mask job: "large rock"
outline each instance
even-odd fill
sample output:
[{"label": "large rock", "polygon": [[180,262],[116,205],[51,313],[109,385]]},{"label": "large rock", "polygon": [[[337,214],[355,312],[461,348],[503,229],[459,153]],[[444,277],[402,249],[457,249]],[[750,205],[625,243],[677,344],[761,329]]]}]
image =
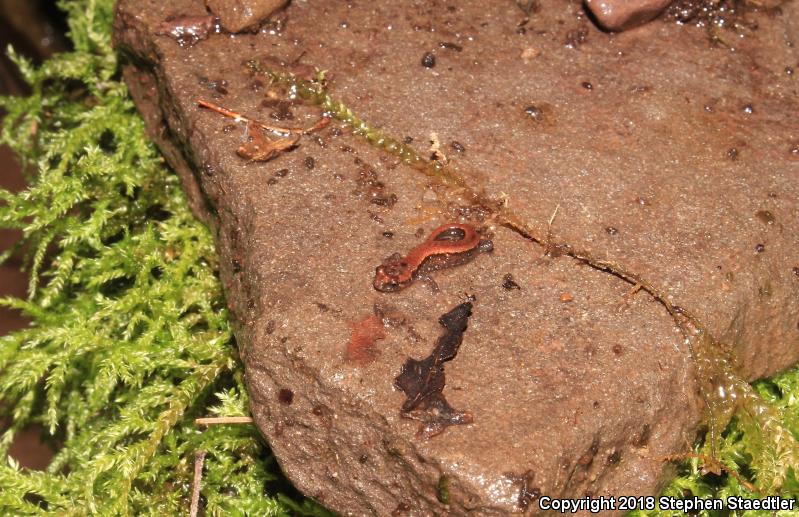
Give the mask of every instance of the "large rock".
[{"label": "large rock", "polygon": [[[282,14],[282,29],[235,36],[191,29],[188,41],[163,22],[178,13],[186,23],[207,17],[202,0],[162,2],[125,0],[117,7],[116,42],[128,59],[124,75],[165,156],[182,177],[194,210],[215,229],[221,260],[221,271],[247,372],[254,416],[286,473],[301,490],[345,515],[498,514],[539,511],[535,496],[631,495],[655,493],[669,475],[663,456],[684,450],[692,442],[703,413],[691,358],[674,323],[660,304],[617,278],[568,258],[545,256],[544,250],[503,227],[479,222],[480,211],[439,206],[445,193],[423,176],[334,124],[267,163],[247,161],[235,153],[244,140],[244,126],[195,104],[201,98],[278,125],[309,126],[320,116],[317,108],[285,103],[284,91],[250,75],[243,62],[264,57],[328,71],[329,91],[371,122],[427,154],[433,132],[457,171],[546,234],[551,215],[553,237],[623,264],[660,287],[677,304],[696,313],[714,334],[734,347],[744,375],[751,379],[785,368],[799,358],[799,163],[796,80],[785,68],[796,64],[796,3],[788,4],[731,50],[712,46],[705,31],[658,23],[621,35],[604,34],[558,2],[546,2],[525,28],[515,3],[292,2]],[[407,395],[393,386],[407,358],[424,359],[448,332],[437,319],[466,300],[467,293],[476,297],[457,355],[444,364],[446,402],[474,419],[426,439],[416,434],[421,424],[399,413]],[[405,253],[458,214],[491,231],[494,251],[456,268],[435,272],[439,292],[422,284],[386,294],[373,289],[374,268],[394,252]]]}]

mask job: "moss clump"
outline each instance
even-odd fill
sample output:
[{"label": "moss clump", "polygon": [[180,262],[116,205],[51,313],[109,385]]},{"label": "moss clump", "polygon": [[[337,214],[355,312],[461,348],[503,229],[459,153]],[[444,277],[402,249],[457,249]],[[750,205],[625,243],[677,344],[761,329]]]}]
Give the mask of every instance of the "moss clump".
[{"label": "moss clump", "polygon": [[[6,459],[0,467],[0,514],[73,513],[186,515],[191,495],[194,452],[206,452],[201,498],[207,514],[322,515],[327,512],[307,500],[279,495],[273,486],[288,486],[254,425],[195,426],[194,417],[248,415],[248,405],[239,362],[217,276],[217,259],[209,231],[192,217],[177,179],[149,141],[120,75],[111,42],[112,0],[68,0],[59,5],[68,12],[74,51],[56,56],[38,68],[11,52],[33,93],[27,98],[0,98],[0,103],[7,113],[1,139],[15,150],[29,174],[30,188],[16,195],[0,190],[0,227],[22,229],[30,274],[30,297],[26,300],[4,298],[0,303],[23,312],[33,321],[28,328],[0,338],[0,415],[12,423],[0,439],[0,451]],[[58,452],[45,472],[21,469],[6,453],[16,434],[31,424],[41,424]]]}]

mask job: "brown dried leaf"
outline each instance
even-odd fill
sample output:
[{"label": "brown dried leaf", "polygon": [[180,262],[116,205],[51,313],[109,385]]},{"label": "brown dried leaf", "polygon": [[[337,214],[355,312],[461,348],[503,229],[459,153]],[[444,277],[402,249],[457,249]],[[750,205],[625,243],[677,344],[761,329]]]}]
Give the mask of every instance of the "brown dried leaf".
[{"label": "brown dried leaf", "polygon": [[468,319],[471,314],[472,306],[471,302],[465,302],[439,318],[439,323],[447,330],[439,337],[431,354],[422,360],[408,358],[395,380],[395,386],[404,392],[407,397],[400,410],[403,416],[421,421],[423,425],[419,428],[419,435],[425,438],[430,438],[444,431],[448,426],[471,423],[473,419],[470,413],[457,410],[451,407],[442,393],[445,383],[444,362],[451,360],[455,357],[462,342],[463,334],[467,327]]},{"label": "brown dried leaf", "polygon": [[241,145],[237,150],[238,155],[251,161],[265,162],[272,159],[296,146],[300,139],[300,135],[292,136],[275,140],[270,140],[265,134],[264,130],[255,123],[251,121],[248,126],[249,141]]}]

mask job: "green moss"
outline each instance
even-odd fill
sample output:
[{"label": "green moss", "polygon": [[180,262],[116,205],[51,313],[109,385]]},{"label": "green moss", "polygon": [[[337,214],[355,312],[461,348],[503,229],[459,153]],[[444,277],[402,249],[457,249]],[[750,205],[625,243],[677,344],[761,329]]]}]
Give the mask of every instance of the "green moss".
[{"label": "green moss", "polygon": [[[0,103],[7,112],[1,140],[13,147],[29,174],[30,188],[16,195],[0,190],[0,227],[22,229],[31,279],[28,300],[5,298],[0,304],[23,311],[32,321],[31,326],[0,339],[0,415],[14,422],[0,437],[0,450],[7,459],[0,467],[0,514],[67,513],[186,515],[190,503],[194,452],[207,452],[201,490],[207,514],[320,515],[329,513],[307,500],[282,496],[269,487],[285,483],[273,458],[253,425],[230,425],[199,428],[192,420],[198,416],[248,415],[247,397],[217,275],[217,261],[210,232],[191,215],[178,180],[145,136],[144,126],[121,80],[110,41],[112,0],[69,0],[60,4],[68,13],[74,51],[56,56],[37,68],[12,53],[33,92],[28,98],[2,98]],[[32,424],[41,424],[58,452],[46,472],[22,469],[6,454],[16,434]]]},{"label": "green moss", "polygon": [[450,482],[449,477],[445,475],[441,475],[438,480],[436,488],[436,493],[438,501],[445,505],[450,503]]}]

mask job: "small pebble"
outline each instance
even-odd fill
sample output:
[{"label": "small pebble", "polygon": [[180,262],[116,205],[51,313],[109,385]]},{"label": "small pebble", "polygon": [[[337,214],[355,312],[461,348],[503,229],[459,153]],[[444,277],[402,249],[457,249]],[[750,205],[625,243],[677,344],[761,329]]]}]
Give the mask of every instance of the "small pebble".
[{"label": "small pebble", "polygon": [[526,107],[524,111],[530,118],[536,121],[541,121],[543,117],[543,113],[541,109],[533,105],[529,105],[531,106]]},{"label": "small pebble", "polygon": [[432,53],[428,52],[423,57],[421,61],[422,66],[426,68],[432,68],[435,66],[436,62],[435,56]]}]

